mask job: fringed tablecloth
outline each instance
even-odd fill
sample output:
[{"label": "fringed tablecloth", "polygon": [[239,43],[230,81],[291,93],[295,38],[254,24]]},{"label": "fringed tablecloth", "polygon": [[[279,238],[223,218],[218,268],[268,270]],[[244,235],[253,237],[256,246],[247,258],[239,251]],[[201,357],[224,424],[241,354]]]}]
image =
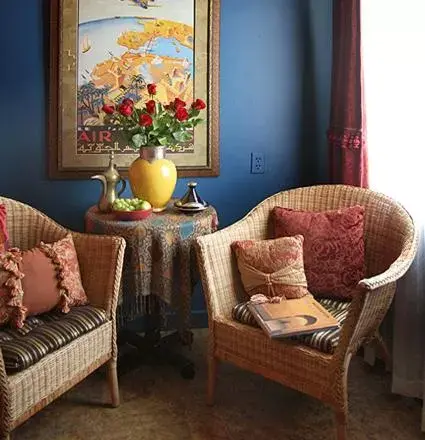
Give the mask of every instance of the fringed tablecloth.
[{"label": "fringed tablecloth", "polygon": [[160,213],[153,213],[147,219],[139,221],[115,221],[113,213],[102,213],[94,206],[87,211],[85,217],[85,232],[120,236],[124,238],[127,242],[123,273],[122,291],[117,312],[117,321],[121,327],[138,316],[147,314],[150,294],[156,295],[163,307],[169,306],[176,311],[179,317],[179,324],[185,329],[190,329],[190,315],[192,291],[198,277],[195,251],[193,244],[196,237],[214,232],[218,225],[218,217],[215,209],[210,206],[205,210],[199,213],[191,214],[182,213],[175,209],[171,200],[166,210]]}]

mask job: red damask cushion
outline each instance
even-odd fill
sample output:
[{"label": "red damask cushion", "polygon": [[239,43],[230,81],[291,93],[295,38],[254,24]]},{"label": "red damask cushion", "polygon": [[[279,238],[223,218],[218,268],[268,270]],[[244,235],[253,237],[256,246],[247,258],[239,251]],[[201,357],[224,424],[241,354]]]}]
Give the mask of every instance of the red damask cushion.
[{"label": "red damask cushion", "polygon": [[7,249],[8,235],[6,227],[6,207],[2,204],[0,204],[0,253],[5,251]]},{"label": "red damask cushion", "polygon": [[304,271],[303,258],[303,237],[299,235],[292,237],[286,237],[277,239],[261,240],[251,240],[237,241],[233,242],[231,246],[236,255],[238,267],[245,290],[250,297],[257,294],[261,294],[269,297],[296,298],[304,297],[308,293],[307,286],[307,282]]},{"label": "red damask cushion", "polygon": [[363,206],[354,206],[323,212],[309,212],[280,207],[275,207],[271,214],[275,237],[282,237],[300,234],[304,236],[304,266],[309,289],[314,295],[345,299],[352,298],[355,293],[357,284],[365,275],[364,240],[364,216],[365,210]]},{"label": "red damask cushion", "polygon": [[27,251],[22,251],[17,248],[13,248],[2,254],[0,258],[0,326],[8,323],[16,327],[22,327],[26,317],[41,314],[54,309],[67,313],[71,307],[88,304],[88,300],[82,285],[77,256],[72,238],[70,234],[63,239],[51,244],[46,244],[42,242],[39,246]]}]

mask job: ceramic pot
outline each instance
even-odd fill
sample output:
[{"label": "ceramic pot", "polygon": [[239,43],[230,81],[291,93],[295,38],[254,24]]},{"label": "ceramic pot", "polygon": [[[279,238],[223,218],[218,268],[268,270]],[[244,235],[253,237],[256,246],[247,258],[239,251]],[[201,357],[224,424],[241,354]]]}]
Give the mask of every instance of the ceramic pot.
[{"label": "ceramic pot", "polygon": [[188,189],[184,196],[179,200],[175,201],[175,207],[180,210],[184,212],[198,212],[203,210],[207,208],[208,203],[201,198],[198,193],[196,189],[197,183],[195,182],[190,182],[186,185],[188,185]]},{"label": "ceramic pot", "polygon": [[174,191],[177,179],[177,172],[175,164],[172,161],[165,158],[166,147],[162,146],[142,146],[140,149],[140,156],[129,166],[129,179],[132,192],[134,197],[148,201],[152,206],[154,212],[159,212],[165,209]]}]

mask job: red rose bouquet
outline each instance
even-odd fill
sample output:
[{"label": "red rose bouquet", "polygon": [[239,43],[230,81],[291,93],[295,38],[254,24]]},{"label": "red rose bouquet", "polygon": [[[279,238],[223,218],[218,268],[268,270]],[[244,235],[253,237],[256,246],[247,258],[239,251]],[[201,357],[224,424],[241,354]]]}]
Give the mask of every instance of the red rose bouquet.
[{"label": "red rose bouquet", "polygon": [[123,100],[117,106],[106,104],[103,105],[102,110],[106,113],[105,122],[111,124],[117,124],[123,127],[128,136],[129,143],[133,148],[138,149],[142,146],[163,146],[172,147],[192,140],[194,127],[204,120],[199,117],[201,110],[205,110],[206,104],[200,99],[196,99],[188,108],[186,103],[178,98],[166,105],[163,104],[154,99],[156,92],[156,84],[149,84],[147,88],[150,98],[142,108],[136,107],[133,101],[127,98]]}]

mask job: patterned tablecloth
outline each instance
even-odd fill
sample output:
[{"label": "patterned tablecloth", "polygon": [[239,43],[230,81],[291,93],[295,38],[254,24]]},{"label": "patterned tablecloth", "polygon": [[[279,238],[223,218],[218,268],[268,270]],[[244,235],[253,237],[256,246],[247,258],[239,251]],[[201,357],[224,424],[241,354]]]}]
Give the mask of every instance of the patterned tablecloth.
[{"label": "patterned tablecloth", "polygon": [[113,213],[102,213],[94,206],[87,211],[85,217],[85,232],[122,236],[127,242],[123,273],[122,291],[117,312],[118,323],[121,326],[141,315],[147,314],[150,294],[156,295],[163,307],[169,306],[179,314],[181,329],[190,329],[190,316],[191,300],[193,288],[198,278],[195,252],[193,244],[196,237],[214,232],[218,225],[218,218],[215,209],[211,206],[199,213],[193,214],[182,213],[173,207],[174,200],[172,200],[165,211],[153,214],[145,220],[137,221],[116,221]]}]

